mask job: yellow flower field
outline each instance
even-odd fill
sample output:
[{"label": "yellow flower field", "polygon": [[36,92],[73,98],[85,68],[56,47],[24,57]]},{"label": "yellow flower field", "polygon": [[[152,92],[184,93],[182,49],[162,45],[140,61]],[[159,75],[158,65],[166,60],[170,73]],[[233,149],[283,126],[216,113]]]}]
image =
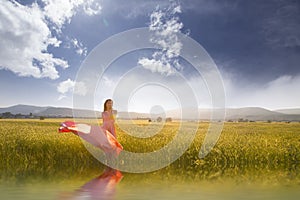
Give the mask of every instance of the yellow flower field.
[{"label": "yellow flower field", "polygon": [[[208,122],[200,122],[198,131],[193,142],[185,153],[169,167],[189,169],[192,170],[215,167],[227,169],[230,168],[238,168],[240,169],[250,167],[257,168],[261,167],[280,168],[289,168],[298,167],[300,160],[300,123],[283,123],[275,122],[271,123],[259,122],[225,123],[221,136],[218,142],[211,152],[203,159],[198,159],[198,154],[209,124]],[[92,169],[104,166],[86,150],[79,137],[71,133],[58,133],[59,123],[68,119],[48,119],[44,120],[32,119],[2,119],[0,122],[0,168],[7,173],[16,173],[17,171],[44,170],[58,170],[62,169],[69,170]],[[123,146],[125,150],[133,152],[150,152],[160,149],[171,141],[177,132],[180,122],[170,122],[163,124],[153,124],[150,126],[149,122],[143,121],[134,121],[134,124],[125,121],[119,120],[117,124],[118,139]],[[160,131],[152,137],[146,138],[138,138],[126,133],[143,130],[143,126],[151,129]]]}]

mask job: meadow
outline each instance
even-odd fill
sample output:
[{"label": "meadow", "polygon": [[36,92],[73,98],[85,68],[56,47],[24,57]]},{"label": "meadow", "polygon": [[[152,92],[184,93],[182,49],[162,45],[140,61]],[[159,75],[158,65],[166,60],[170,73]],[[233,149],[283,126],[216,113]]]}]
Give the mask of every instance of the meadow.
[{"label": "meadow", "polygon": [[[201,180],[212,180],[226,177],[231,178],[239,177],[237,181],[245,180],[255,182],[266,181],[270,183],[282,182],[287,183],[300,184],[300,123],[295,123],[274,122],[270,123],[262,122],[225,122],[221,136],[216,145],[210,153],[203,159],[198,158],[199,151],[209,125],[209,122],[199,122],[199,127],[194,140],[186,152],[176,161],[163,169],[152,173],[153,177],[170,176],[174,175],[181,176],[180,180],[197,178]],[[79,137],[71,133],[58,133],[59,123],[68,119],[47,119],[43,120],[33,119],[0,119],[0,171],[2,180],[18,179],[19,181],[28,177],[40,177],[49,179],[57,177],[83,176],[90,176],[93,170],[103,169],[104,165],[97,160],[87,151]],[[171,141],[177,133],[180,122],[152,123],[145,121],[134,121],[133,124],[126,121],[119,120],[117,124],[118,139],[123,146],[125,150],[133,152],[150,152],[159,149]],[[127,133],[141,134],[141,130],[151,130],[159,132],[150,138],[137,138]],[[197,122],[187,122],[193,125]],[[134,174],[130,177],[134,179]]]}]

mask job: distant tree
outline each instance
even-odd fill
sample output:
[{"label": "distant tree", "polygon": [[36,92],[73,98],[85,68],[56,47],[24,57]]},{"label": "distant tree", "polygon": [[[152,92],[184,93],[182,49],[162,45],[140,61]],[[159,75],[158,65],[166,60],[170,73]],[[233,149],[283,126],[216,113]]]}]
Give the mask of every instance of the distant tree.
[{"label": "distant tree", "polygon": [[39,118],[40,120],[44,120],[46,118],[44,116],[40,116]]},{"label": "distant tree", "polygon": [[269,120],[266,122],[270,123],[273,121]]},{"label": "distant tree", "polygon": [[158,117],[157,120],[157,122],[162,122],[162,118],[160,117]]},{"label": "distant tree", "polygon": [[10,112],[4,112],[6,113],[2,113],[3,118],[12,118],[13,116],[14,115]]},{"label": "distant tree", "polygon": [[19,113],[15,115],[15,118],[22,118],[22,114],[20,113]]},{"label": "distant tree", "polygon": [[167,117],[165,121],[168,122],[172,122],[172,119],[173,118],[169,117],[168,118]]},{"label": "distant tree", "polygon": [[238,121],[239,122],[243,122],[245,120],[243,118],[239,118]]},{"label": "distant tree", "polygon": [[250,120],[246,119],[240,118],[239,117],[238,122],[248,122]]}]

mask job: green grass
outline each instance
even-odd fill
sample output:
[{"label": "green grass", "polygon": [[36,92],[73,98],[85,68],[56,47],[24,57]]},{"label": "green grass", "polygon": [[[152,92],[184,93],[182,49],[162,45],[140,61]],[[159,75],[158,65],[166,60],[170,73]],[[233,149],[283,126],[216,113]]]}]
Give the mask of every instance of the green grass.
[{"label": "green grass", "polygon": [[64,134],[58,133],[59,121],[49,120],[42,121],[38,120],[0,120],[0,169],[3,174],[15,176],[22,176],[23,173],[30,173],[51,174],[61,170],[68,171],[79,171],[86,168],[99,167],[99,162],[91,156],[82,144],[80,139],[76,136],[72,134]]},{"label": "green grass", "polygon": [[[300,164],[300,123],[265,123],[261,122],[249,123],[245,122],[241,123],[225,123],[222,134],[218,142],[211,152],[202,161],[197,157],[207,130],[209,123],[205,122],[201,122],[194,141],[186,152],[168,168],[179,171],[182,169],[197,171],[202,170],[200,176],[207,177],[213,176],[213,169],[219,169],[216,171],[229,171],[233,173],[241,172],[245,169],[297,169]],[[9,176],[21,176],[25,173],[38,173],[50,175],[62,170],[79,173],[88,169],[98,169],[104,167],[85,148],[80,139],[76,136],[70,133],[58,133],[59,124],[65,119],[27,120],[6,120],[2,119],[0,122],[0,172]],[[159,149],[169,143],[173,139],[177,132],[180,122],[175,122],[167,123],[163,125],[159,124],[148,124],[148,122],[135,122],[135,124],[131,124],[125,121],[119,121],[117,128],[118,139],[123,146],[125,150],[133,152],[150,152]],[[140,139],[127,134],[126,132],[141,134],[141,130],[160,131],[152,137]]]}]

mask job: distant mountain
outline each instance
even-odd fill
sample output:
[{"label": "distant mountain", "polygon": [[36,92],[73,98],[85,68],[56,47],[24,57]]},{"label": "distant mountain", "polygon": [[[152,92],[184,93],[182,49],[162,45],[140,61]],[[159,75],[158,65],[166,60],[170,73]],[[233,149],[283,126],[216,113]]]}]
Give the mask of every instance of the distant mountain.
[{"label": "distant mountain", "polygon": [[82,109],[75,109],[60,107],[49,107],[51,106],[45,107],[34,106],[24,105],[15,105],[17,106],[13,106],[5,108],[0,108],[0,113],[10,112],[10,113],[14,114],[18,114],[29,115],[31,112],[34,116],[55,117],[72,117],[74,112],[76,113],[76,117],[86,117],[91,118],[96,116],[100,118],[101,114],[99,111],[86,110]]},{"label": "distant mountain", "polygon": [[13,114],[18,114],[29,115],[30,113],[35,114],[42,112],[49,108],[50,107],[42,107],[36,106],[24,105],[20,104],[18,105],[17,105],[5,108],[0,108],[0,113],[9,112]]},{"label": "distant mountain", "polygon": [[[286,114],[274,111],[271,111],[263,108],[257,107],[245,107],[243,108],[229,108],[225,109],[225,120],[238,120],[240,119],[258,121],[265,121],[269,120],[280,121],[300,121],[300,114],[295,115],[293,114]],[[210,120],[212,115],[212,109],[199,109],[199,115],[198,119],[203,120]],[[176,118],[180,119],[180,110],[178,109],[176,110],[172,110],[167,112],[167,116],[171,116],[176,119]],[[197,117],[191,115],[195,115],[195,110],[193,109],[185,109],[185,116],[189,116],[189,112],[191,117],[184,117],[187,119],[197,119]],[[222,113],[220,109],[216,109],[216,115],[215,119],[222,119]]]},{"label": "distant mountain", "polygon": [[[226,119],[236,119],[253,116],[270,116],[275,114],[279,114],[280,113],[275,113],[269,110],[263,109],[264,108],[252,107],[246,107],[244,108],[229,108],[225,109]],[[199,114],[199,118],[202,119],[209,119],[211,118],[213,109],[200,109],[198,110]],[[179,118],[180,116],[180,111],[178,108],[177,110],[173,110],[168,112],[168,115],[173,115],[173,117]],[[184,110],[185,115],[189,116],[190,115],[195,115],[195,109],[193,108],[189,108]],[[220,119],[222,116],[222,112],[223,114],[224,110],[218,109],[213,110],[216,112]],[[196,117],[192,117],[193,119]]]},{"label": "distant mountain", "polygon": [[251,120],[262,120],[262,121],[266,120],[285,121],[299,121],[300,119],[300,115],[290,115],[281,113],[274,111],[272,111],[265,109],[257,107],[248,107],[246,108],[227,109],[226,112],[226,119],[231,120],[229,119],[233,120],[242,119],[240,118]]},{"label": "distant mountain", "polygon": [[98,119],[101,115],[102,114],[98,111],[87,110],[81,109],[75,109],[58,107],[50,107],[45,110],[36,114],[37,116],[56,117],[73,117],[73,114],[74,112],[76,117],[88,118],[92,118],[96,116]]},{"label": "distant mountain", "polygon": [[275,110],[275,111],[280,113],[287,114],[300,115],[300,108],[294,108],[290,109],[283,109]]},{"label": "distant mountain", "polygon": [[[275,121],[300,121],[300,109],[291,109],[279,110],[273,111],[258,107],[245,107],[243,108],[229,108],[225,109],[226,115],[225,120],[238,120],[245,119],[243,120],[264,121],[270,120]],[[9,112],[13,114],[18,114],[29,115],[31,112],[34,116],[55,117],[73,117],[74,112],[76,117],[88,118],[101,117],[101,112],[91,110],[77,109],[58,107],[44,107],[24,105],[18,105],[5,108],[0,108],[0,113]],[[194,108],[185,108],[183,113],[180,109],[167,111],[162,114],[155,114],[131,112],[118,112],[118,118],[122,119],[126,119],[149,118],[155,119],[158,117],[170,117],[174,119],[197,120],[210,120],[212,113],[212,109],[199,109],[197,114]],[[215,112],[216,116],[215,119],[222,120],[222,113],[220,109],[216,109]],[[182,113],[184,115],[181,117]]]}]

